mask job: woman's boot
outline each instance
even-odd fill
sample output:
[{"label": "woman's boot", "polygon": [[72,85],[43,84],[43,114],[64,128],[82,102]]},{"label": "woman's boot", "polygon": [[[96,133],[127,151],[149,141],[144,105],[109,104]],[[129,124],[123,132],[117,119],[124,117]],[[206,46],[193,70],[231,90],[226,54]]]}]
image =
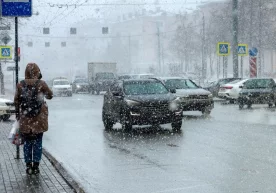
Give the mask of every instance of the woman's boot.
[{"label": "woman's boot", "polygon": [[38,175],[40,173],[39,168],[39,162],[34,162],[33,165],[33,169],[32,167],[33,171],[33,174]]},{"label": "woman's boot", "polygon": [[27,166],[26,172],[29,176],[30,175],[33,173],[32,165],[31,161],[30,163],[26,163],[26,168]]}]

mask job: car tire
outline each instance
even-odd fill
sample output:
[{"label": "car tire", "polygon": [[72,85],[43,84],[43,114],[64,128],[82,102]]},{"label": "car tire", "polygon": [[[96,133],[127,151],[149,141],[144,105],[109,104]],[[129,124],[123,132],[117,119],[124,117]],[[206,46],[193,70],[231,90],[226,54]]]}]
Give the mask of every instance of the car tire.
[{"label": "car tire", "polygon": [[243,109],[244,108],[244,104],[240,103],[239,104],[239,109]]},{"label": "car tire", "polygon": [[121,119],[122,129],[127,132],[131,131],[132,129],[132,123],[129,116],[128,117],[127,113],[122,113],[121,115]]},{"label": "car tire", "polygon": [[230,104],[234,104],[235,102],[236,101],[232,99],[230,100],[229,101]]},{"label": "car tire", "polygon": [[180,132],[181,130],[182,124],[182,120],[180,121],[171,123],[172,128],[173,132]]},{"label": "car tire", "polygon": [[11,116],[9,115],[4,115],[1,117],[3,121],[8,121],[9,120]]},{"label": "car tire", "polygon": [[71,92],[67,94],[68,97],[72,97],[72,92]]},{"label": "car tire", "polygon": [[112,129],[114,123],[112,121],[109,117],[110,116],[107,116],[104,112],[103,110],[103,113],[102,118],[104,126],[106,131],[108,131]]},{"label": "car tire", "polygon": [[208,116],[211,114],[211,110],[207,108],[203,109],[202,112],[203,116],[207,117]]},{"label": "car tire", "polygon": [[98,90],[96,91],[97,95],[100,95],[100,91]]},{"label": "car tire", "polygon": [[273,106],[273,103],[269,103],[268,106],[270,108],[274,107]]}]

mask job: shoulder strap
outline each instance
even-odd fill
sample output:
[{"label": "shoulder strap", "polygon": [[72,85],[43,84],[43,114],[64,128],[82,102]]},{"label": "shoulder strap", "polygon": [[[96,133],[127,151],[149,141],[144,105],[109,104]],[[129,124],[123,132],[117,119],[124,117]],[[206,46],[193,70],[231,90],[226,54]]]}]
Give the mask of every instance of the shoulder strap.
[{"label": "shoulder strap", "polygon": [[40,80],[37,80],[34,85],[34,87],[37,87],[40,82]]},{"label": "shoulder strap", "polygon": [[25,79],[24,81],[23,79],[20,83],[24,86],[26,85]]}]

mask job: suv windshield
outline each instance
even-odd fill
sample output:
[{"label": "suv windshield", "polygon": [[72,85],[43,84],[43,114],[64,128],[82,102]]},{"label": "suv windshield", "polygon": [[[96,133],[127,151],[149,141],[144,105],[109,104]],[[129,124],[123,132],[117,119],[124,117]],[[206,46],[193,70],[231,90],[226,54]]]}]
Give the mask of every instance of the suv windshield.
[{"label": "suv windshield", "polygon": [[99,79],[97,80],[102,79],[115,79],[115,75],[112,73],[99,73],[96,75],[96,79]]},{"label": "suv windshield", "polygon": [[168,89],[193,89],[200,88],[197,85],[190,80],[188,79],[173,79],[169,80],[167,80],[166,79],[165,84]]},{"label": "suv windshield", "polygon": [[170,92],[165,88],[163,84],[159,82],[139,81],[134,81],[132,82],[125,82],[124,85],[124,91],[126,95],[141,95],[158,94],[166,94]]},{"label": "suv windshield", "polygon": [[60,80],[62,81],[54,81],[53,85],[69,85],[69,82],[65,80]]},{"label": "suv windshield", "polygon": [[266,88],[270,88],[274,85],[273,84],[272,80],[268,79],[257,79],[253,80],[249,80],[244,83],[244,88],[249,89],[257,89]]}]

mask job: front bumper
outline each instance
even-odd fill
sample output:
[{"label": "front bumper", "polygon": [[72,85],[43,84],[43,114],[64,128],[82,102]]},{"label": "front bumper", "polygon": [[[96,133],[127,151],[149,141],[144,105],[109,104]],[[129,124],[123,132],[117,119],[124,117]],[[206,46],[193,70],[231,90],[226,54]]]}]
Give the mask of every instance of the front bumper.
[{"label": "front bumper", "polygon": [[63,95],[67,95],[72,93],[72,90],[54,90],[54,95],[56,96]]},{"label": "front bumper", "polygon": [[78,92],[89,92],[90,89],[89,86],[79,86],[81,87],[76,87],[75,91]]},{"label": "front bumper", "polygon": [[270,96],[265,95],[256,97],[249,96],[247,95],[242,95],[244,96],[239,96],[238,101],[239,104],[274,104],[275,102],[274,98]]},{"label": "front bumper", "polygon": [[192,100],[188,99],[190,100],[183,101],[181,102],[181,106],[184,112],[185,111],[201,111],[206,108],[213,109],[214,107],[214,103],[213,99],[203,100],[198,99]]},{"label": "front bumper", "polygon": [[13,106],[0,106],[0,116],[5,115],[10,115],[15,114],[15,107]]},{"label": "front bumper", "polygon": [[174,122],[178,122],[182,120],[183,115],[182,114],[182,110],[181,112],[169,114],[158,115],[154,114],[156,115],[153,114],[150,116],[143,115],[131,112],[130,114],[132,123],[134,125],[144,125],[151,124],[149,125],[160,124],[166,124]]}]

